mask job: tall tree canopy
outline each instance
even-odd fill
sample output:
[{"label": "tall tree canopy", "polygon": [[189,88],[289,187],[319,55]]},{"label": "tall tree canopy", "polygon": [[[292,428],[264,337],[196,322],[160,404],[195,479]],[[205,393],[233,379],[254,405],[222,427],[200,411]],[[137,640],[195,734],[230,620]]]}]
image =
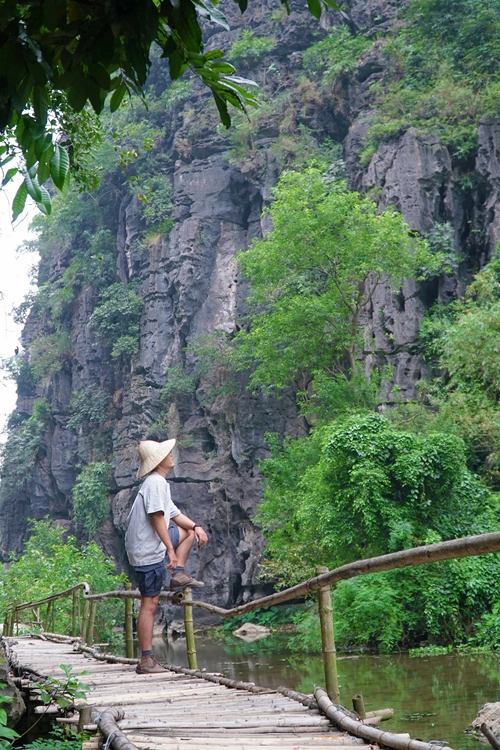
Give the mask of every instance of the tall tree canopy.
[{"label": "tall tree canopy", "polygon": [[[142,93],[151,63],[151,47],[156,44],[169,62],[171,79],[178,79],[189,67],[211,89],[223,123],[229,127],[228,103],[240,109],[257,101],[244,87],[246,81],[236,76],[234,67],[222,59],[225,53],[217,49],[205,52],[200,23],[201,18],[229,29],[226,18],[217,6],[219,0],[107,0],[99,3],[86,0],[4,0],[0,5],[0,130],[4,137],[0,150],[0,166],[4,167],[20,155],[24,180],[16,196],[13,208],[14,218],[22,211],[29,194],[45,212],[50,212],[50,196],[44,185],[50,177],[57,189],[64,189],[70,166],[65,142],[72,128],[86,128],[86,122],[75,121],[75,115],[84,112],[89,105],[96,114],[101,113],[109,94],[111,111],[116,110],[126,93]],[[334,0],[307,0],[310,13],[319,18],[323,6],[337,7]],[[4,185],[19,171],[12,165],[4,175]],[[243,12],[247,6],[247,0],[235,0]],[[289,12],[288,0],[281,1]]]},{"label": "tall tree canopy", "polygon": [[344,181],[331,179],[320,167],[312,166],[301,172],[285,172],[276,187],[270,212],[274,229],[240,256],[241,267],[251,286],[251,315],[248,330],[242,330],[237,339],[239,357],[244,366],[254,367],[250,378],[252,386],[280,389],[291,384],[300,390],[318,393],[325,384],[325,377],[338,381],[338,377],[350,379],[355,376],[360,348],[360,317],[369,304],[377,287],[381,284],[396,290],[407,279],[419,276],[424,268],[437,268],[441,261],[438,255],[432,255],[426,242],[412,234],[400,213],[388,209],[379,214],[376,204],[348,189]]}]

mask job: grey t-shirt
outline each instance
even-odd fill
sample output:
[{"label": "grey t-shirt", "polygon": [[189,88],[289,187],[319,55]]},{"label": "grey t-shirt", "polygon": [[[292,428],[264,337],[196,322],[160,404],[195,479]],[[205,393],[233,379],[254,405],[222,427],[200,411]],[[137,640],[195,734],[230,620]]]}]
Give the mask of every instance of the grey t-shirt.
[{"label": "grey t-shirt", "polygon": [[171,500],[170,489],[166,480],[158,472],[154,471],[147,476],[140,489],[128,517],[128,526],[125,537],[125,544],[130,564],[135,567],[139,567],[156,563],[164,559],[166,548],[156,532],[152,523],[150,514],[160,511],[164,513],[167,528],[170,519],[180,514],[179,510]]}]

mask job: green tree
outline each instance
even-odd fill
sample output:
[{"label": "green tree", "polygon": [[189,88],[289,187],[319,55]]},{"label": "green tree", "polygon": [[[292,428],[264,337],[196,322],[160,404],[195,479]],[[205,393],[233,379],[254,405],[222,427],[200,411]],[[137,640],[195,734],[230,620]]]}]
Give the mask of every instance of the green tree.
[{"label": "green tree", "polygon": [[[67,187],[71,150],[65,146],[68,140],[74,145],[84,141],[89,122],[88,107],[98,114],[103,110],[108,95],[110,110],[115,112],[127,93],[143,93],[152,58],[152,47],[157,46],[168,60],[171,79],[176,80],[189,68],[211,89],[222,121],[227,128],[230,124],[228,104],[240,109],[257,102],[244,86],[250,82],[235,76],[235,68],[223,59],[224,52],[216,49],[205,52],[200,22],[202,18],[229,31],[229,25],[216,0],[183,0],[182,4],[163,0],[131,0],[125,4],[119,2],[91,3],[75,0],[4,0],[0,7],[0,130],[4,136],[0,152],[0,166],[12,165],[16,156],[21,159],[24,180],[14,199],[13,212],[15,217],[21,213],[29,194],[47,214],[51,209],[50,196],[45,186],[48,179],[61,191]],[[334,0],[307,0],[312,14],[320,18],[322,6],[338,7]],[[9,181],[18,171],[18,166],[10,166],[3,182]],[[236,0],[242,12],[247,8],[247,0]],[[288,0],[281,1],[289,13]]]},{"label": "green tree", "polygon": [[308,398],[320,385],[320,376],[330,375],[336,383],[354,378],[358,370],[359,353],[363,347],[360,337],[361,316],[368,306],[377,288],[382,285],[396,291],[405,279],[418,277],[424,268],[436,270],[441,262],[440,255],[432,256],[427,243],[412,234],[401,215],[389,209],[379,214],[375,204],[347,188],[345,182],[332,180],[318,167],[312,166],[301,172],[284,172],[276,188],[268,214],[272,222],[272,231],[239,256],[240,265],[251,286],[249,326],[236,337],[241,368],[254,367],[250,376],[250,386],[279,389],[292,384]]}]

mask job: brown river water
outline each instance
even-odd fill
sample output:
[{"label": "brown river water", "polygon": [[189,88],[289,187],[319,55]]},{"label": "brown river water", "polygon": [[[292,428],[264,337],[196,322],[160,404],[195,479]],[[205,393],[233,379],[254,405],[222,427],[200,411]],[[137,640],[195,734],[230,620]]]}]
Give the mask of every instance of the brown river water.
[{"label": "brown river water", "polygon": [[[362,693],[367,711],[391,706],[395,711],[395,718],[381,726],[389,731],[410,733],[411,737],[429,741],[444,741],[457,750],[484,750],[484,745],[463,731],[475,717],[478,710],[484,703],[500,701],[500,655],[488,654],[451,654],[440,656],[411,658],[404,654],[380,656],[339,657],[338,667],[341,702],[348,708],[352,708],[351,697],[357,693]],[[321,657],[306,655],[293,655],[283,647],[283,640],[278,635],[248,644],[234,637],[221,641],[217,639],[197,636],[196,640],[199,668],[222,673],[229,677],[272,688],[282,685],[310,694],[316,685],[324,685]],[[186,647],[184,639],[167,642],[155,638],[155,655],[161,661],[187,666]]]}]

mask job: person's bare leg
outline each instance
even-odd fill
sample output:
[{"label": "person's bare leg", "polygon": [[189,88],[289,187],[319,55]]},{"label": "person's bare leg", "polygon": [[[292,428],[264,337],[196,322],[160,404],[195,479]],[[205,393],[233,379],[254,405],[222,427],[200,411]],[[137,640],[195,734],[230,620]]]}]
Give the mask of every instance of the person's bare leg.
[{"label": "person's bare leg", "polygon": [[186,563],[192,548],[195,536],[193,531],[179,528],[179,543],[175,551],[177,558],[177,565],[180,567],[184,567]]},{"label": "person's bare leg", "polygon": [[159,596],[153,597],[141,597],[140,610],[137,620],[137,635],[141,650],[142,652],[152,650],[152,640],[155,614],[159,601]]},{"label": "person's bare leg", "polygon": [[170,585],[171,590],[175,590],[184,588],[188,585],[196,587],[203,587],[203,583],[186,574],[184,568],[192,548],[195,537],[194,531],[190,530],[186,530],[179,527],[179,543],[176,549],[177,562],[177,566],[172,575]]}]

